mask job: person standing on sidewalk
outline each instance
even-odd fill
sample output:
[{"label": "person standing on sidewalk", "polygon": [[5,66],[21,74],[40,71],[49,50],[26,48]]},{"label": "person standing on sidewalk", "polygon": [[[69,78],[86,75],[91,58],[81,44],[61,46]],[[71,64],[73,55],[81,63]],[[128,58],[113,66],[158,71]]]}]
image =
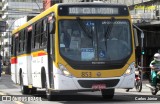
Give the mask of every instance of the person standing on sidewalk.
[{"label": "person standing on sidewalk", "polygon": [[1,79],[2,67],[2,57],[0,53],[0,79]]}]

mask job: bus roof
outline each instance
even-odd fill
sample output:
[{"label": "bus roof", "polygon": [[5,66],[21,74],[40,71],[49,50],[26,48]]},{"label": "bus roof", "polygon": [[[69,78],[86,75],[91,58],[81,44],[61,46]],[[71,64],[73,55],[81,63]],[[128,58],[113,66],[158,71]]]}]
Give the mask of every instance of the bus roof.
[{"label": "bus roof", "polygon": [[12,34],[14,34],[18,32],[24,28],[25,28],[36,22],[38,20],[42,18],[52,12],[53,10],[57,5],[56,3],[55,5],[49,8],[36,16],[30,20],[25,23],[21,26],[12,31]]},{"label": "bus roof", "polygon": [[88,5],[86,6],[95,5],[108,5],[111,6],[109,5],[114,6],[126,6],[127,8],[127,5],[123,4],[118,4],[106,3],[102,2],[104,3],[100,2],[80,2],[76,3],[56,3],[59,5],[69,5],[67,6],[74,5]]},{"label": "bus roof", "polygon": [[58,3],[56,4],[44,11],[40,14],[28,21],[24,24],[16,29],[12,31],[12,34],[14,34],[22,30],[22,29],[27,27],[34,23],[38,20],[49,14],[49,13],[54,12],[52,11],[56,8],[65,6],[70,7],[78,6],[78,7],[80,6],[84,7],[82,6],[89,7],[98,6],[99,7],[103,6],[118,7],[128,7],[126,5],[120,4],[110,4],[104,3],[90,2],[80,2],[78,3]]}]

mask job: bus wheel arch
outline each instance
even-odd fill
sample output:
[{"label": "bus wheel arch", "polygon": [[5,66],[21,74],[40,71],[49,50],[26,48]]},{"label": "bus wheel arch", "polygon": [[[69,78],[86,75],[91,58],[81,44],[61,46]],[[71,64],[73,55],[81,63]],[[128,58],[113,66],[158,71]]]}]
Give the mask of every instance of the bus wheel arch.
[{"label": "bus wheel arch", "polygon": [[[42,66],[41,71],[41,78],[42,84],[42,88],[45,88],[46,90],[46,95],[48,100],[51,101],[53,100],[53,94],[52,90],[48,89],[47,79],[46,76],[47,78],[46,73],[44,66],[43,68]],[[54,96],[54,98],[55,98],[55,97]]]},{"label": "bus wheel arch", "polygon": [[45,88],[46,87],[45,82],[46,84],[46,72],[44,67],[42,67],[41,70],[41,82],[42,88]]},{"label": "bus wheel arch", "polygon": [[20,80],[22,79],[20,79],[22,76],[22,69],[19,69],[19,76],[18,74],[19,78],[19,84],[21,84]]}]

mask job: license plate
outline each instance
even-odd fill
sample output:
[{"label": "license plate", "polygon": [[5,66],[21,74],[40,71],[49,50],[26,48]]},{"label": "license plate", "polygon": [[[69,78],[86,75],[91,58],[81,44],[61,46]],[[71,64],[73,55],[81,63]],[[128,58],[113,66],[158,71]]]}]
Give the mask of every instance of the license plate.
[{"label": "license plate", "polygon": [[102,89],[106,89],[106,84],[93,84],[92,87],[92,89],[96,89],[101,90]]}]

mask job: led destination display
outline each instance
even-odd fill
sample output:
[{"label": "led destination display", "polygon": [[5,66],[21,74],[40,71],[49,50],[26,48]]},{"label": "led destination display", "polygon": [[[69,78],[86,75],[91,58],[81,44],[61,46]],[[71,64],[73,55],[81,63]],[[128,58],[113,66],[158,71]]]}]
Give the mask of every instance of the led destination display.
[{"label": "led destination display", "polygon": [[61,16],[127,16],[129,15],[127,6],[121,5],[119,6],[115,5],[117,6],[113,5],[97,5],[99,6],[91,5],[78,5],[80,6],[73,5],[75,6],[71,5],[59,5],[58,14]]},{"label": "led destination display", "polygon": [[93,7],[89,8],[85,7],[87,8],[80,7],[82,8],[78,7],[70,7],[68,8],[69,10],[69,15],[71,15],[78,14],[76,15],[81,14],[95,14],[93,15],[101,14],[99,15],[103,14],[101,15],[110,14],[118,14],[118,8],[91,8]]}]

